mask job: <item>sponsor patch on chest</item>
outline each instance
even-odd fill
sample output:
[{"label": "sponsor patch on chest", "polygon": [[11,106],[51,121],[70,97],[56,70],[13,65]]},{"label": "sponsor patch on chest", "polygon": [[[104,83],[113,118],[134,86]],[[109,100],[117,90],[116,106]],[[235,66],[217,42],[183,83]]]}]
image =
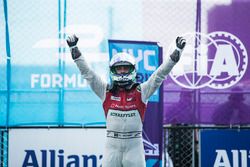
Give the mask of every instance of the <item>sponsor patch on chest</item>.
[{"label": "sponsor patch on chest", "polygon": [[134,104],[130,104],[124,105],[120,104],[112,103],[110,106],[111,109],[120,110],[133,110],[137,109],[137,106]]},{"label": "sponsor patch on chest", "polygon": [[111,96],[111,100],[117,101],[121,101],[121,97],[113,96]]},{"label": "sponsor patch on chest", "polygon": [[133,97],[129,97],[125,100],[129,102],[131,101],[134,101],[134,98]]},{"label": "sponsor patch on chest", "polygon": [[134,113],[122,113],[112,112],[111,111],[110,116],[121,117],[135,117],[136,115],[136,113],[132,112]]}]

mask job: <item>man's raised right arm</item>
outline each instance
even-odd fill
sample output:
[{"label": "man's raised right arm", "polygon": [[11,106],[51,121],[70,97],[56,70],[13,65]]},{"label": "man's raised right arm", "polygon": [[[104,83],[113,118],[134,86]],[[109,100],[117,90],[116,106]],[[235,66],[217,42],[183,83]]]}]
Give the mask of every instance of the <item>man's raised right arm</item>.
[{"label": "man's raised right arm", "polygon": [[102,80],[94,71],[90,69],[84,57],[81,53],[77,46],[77,43],[79,39],[77,36],[73,35],[67,38],[67,43],[70,48],[70,53],[71,51],[72,58],[76,64],[81,73],[82,77],[87,80],[88,83],[92,89],[96,94],[102,101],[105,99],[105,95],[107,84],[107,83]]}]

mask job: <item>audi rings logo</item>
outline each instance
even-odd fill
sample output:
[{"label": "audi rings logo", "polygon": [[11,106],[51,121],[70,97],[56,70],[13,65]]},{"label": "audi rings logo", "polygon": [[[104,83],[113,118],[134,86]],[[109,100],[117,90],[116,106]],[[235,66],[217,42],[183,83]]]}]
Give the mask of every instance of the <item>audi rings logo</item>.
[{"label": "audi rings logo", "polygon": [[[227,32],[217,31],[209,34],[195,33],[189,33],[182,35],[187,41],[187,45],[183,51],[182,56],[179,63],[174,67],[170,74],[171,78],[179,85],[186,88],[193,89],[197,89],[205,87],[208,87],[216,89],[223,89],[228,88],[240,81],[246,71],[248,62],[248,58],[246,49],[240,39],[234,35]],[[174,41],[170,46],[169,53],[171,53],[175,47]]]}]

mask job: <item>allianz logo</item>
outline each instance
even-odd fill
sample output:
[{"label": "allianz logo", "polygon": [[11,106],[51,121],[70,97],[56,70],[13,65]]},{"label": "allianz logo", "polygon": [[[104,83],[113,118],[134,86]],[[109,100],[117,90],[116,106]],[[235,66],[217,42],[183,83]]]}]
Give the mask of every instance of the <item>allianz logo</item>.
[{"label": "allianz logo", "polygon": [[103,155],[87,154],[78,155],[74,154],[66,154],[63,149],[55,150],[51,149],[47,150],[45,149],[41,149],[43,150],[25,150],[25,155],[23,160],[22,167],[31,167],[29,166],[36,167],[68,167],[72,166],[79,167],[97,167],[101,166],[102,159]]},{"label": "allianz logo", "polygon": [[250,150],[232,150],[230,151],[222,149],[217,149],[216,151],[215,149],[216,155],[216,157],[214,162],[213,167],[248,167],[248,162],[250,158]]}]

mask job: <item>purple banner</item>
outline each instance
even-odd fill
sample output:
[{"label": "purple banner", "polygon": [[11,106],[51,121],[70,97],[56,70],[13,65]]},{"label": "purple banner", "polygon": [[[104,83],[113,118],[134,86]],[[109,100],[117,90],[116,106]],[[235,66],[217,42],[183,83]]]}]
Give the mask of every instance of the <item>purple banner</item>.
[{"label": "purple banner", "polygon": [[[143,139],[146,158],[146,164],[148,167],[161,166],[162,154],[162,117],[163,111],[162,106],[163,102],[162,93],[162,87],[155,92],[149,100],[147,105],[147,109],[144,120],[143,127]],[[157,42],[149,42],[127,41],[109,40],[109,55],[112,56],[118,52],[128,52],[135,57],[137,62],[137,66],[138,82],[142,82],[146,81],[149,76],[157,69],[162,60],[162,48],[158,46]]]},{"label": "purple banner", "polygon": [[203,9],[197,7],[197,11],[196,32],[190,33],[190,32],[183,35],[187,40],[187,45],[182,55],[181,60],[172,71],[169,79],[165,81],[164,90],[164,124],[195,124],[236,125],[243,125],[250,124],[250,70],[248,62],[250,43],[250,38],[246,35],[249,33],[250,23],[248,17],[250,14],[250,1],[242,1],[232,1],[232,3],[227,5],[218,5],[209,10],[207,17],[208,22],[207,27],[207,32],[203,34],[200,28],[202,20],[199,20]]}]

